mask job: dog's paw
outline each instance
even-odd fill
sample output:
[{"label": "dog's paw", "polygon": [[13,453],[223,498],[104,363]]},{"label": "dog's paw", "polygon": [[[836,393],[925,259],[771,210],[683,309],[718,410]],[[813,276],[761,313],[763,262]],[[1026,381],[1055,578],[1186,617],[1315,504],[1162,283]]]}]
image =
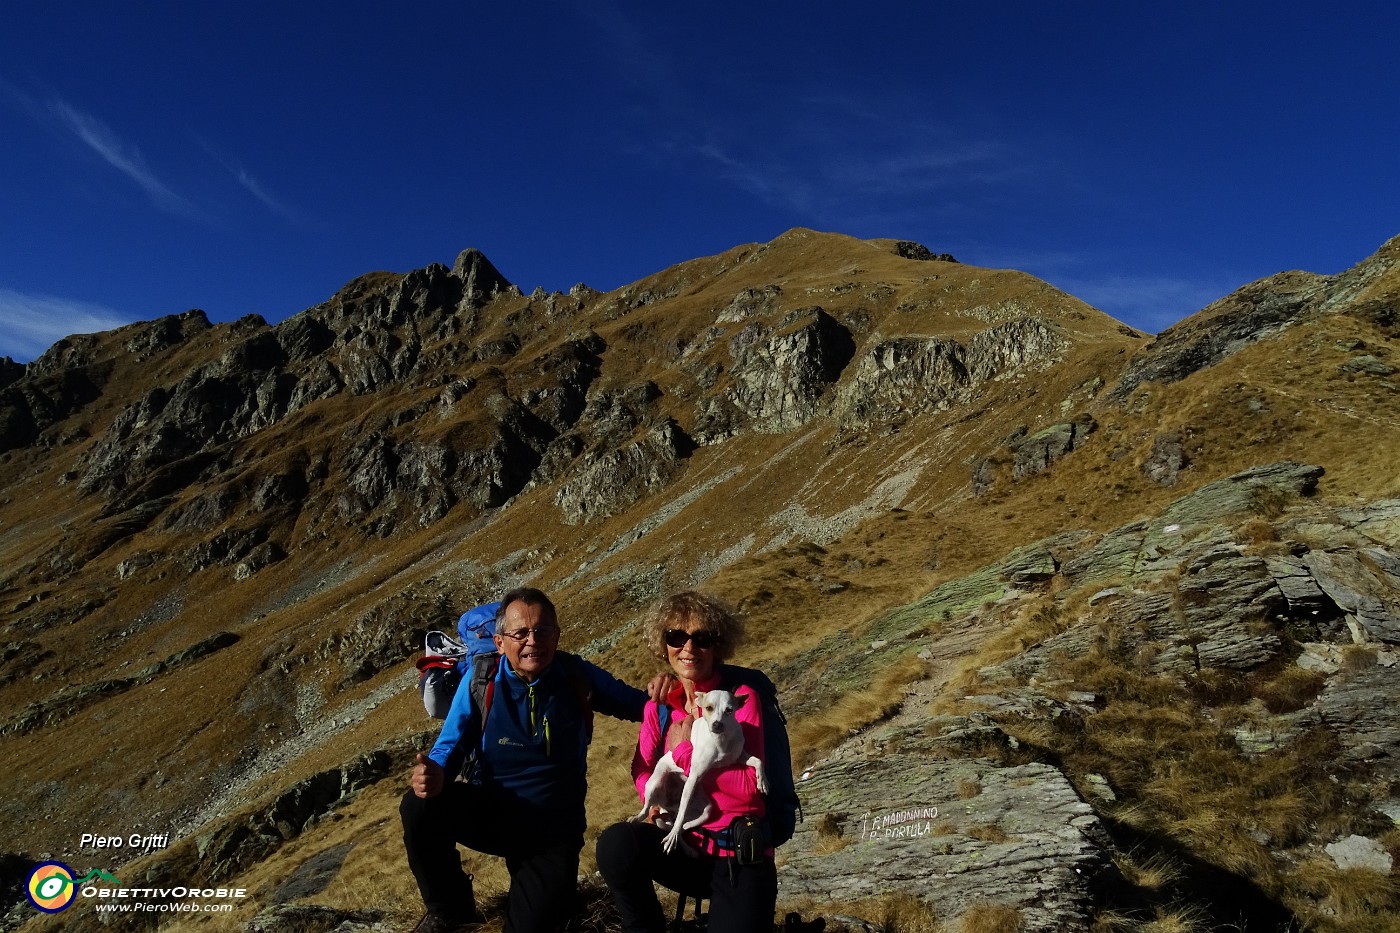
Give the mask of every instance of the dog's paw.
[{"label": "dog's paw", "polygon": [[680,836],[679,832],[671,832],[663,839],[663,849],[668,854],[672,853],[680,843]]},{"label": "dog's paw", "polygon": [[758,792],[763,795],[767,795],[770,790],[770,786],[764,774],[760,773],[756,776],[756,783]]}]

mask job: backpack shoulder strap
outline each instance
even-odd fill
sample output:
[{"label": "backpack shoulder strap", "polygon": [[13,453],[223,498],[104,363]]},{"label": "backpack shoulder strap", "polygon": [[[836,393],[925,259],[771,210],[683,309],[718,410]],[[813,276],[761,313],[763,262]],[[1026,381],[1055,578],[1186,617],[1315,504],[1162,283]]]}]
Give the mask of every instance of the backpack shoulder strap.
[{"label": "backpack shoulder strap", "polygon": [[659,736],[654,756],[658,761],[666,750],[666,740],[672,717],[672,707],[664,700],[659,700],[655,702],[657,709]]},{"label": "backpack shoulder strap", "polygon": [[479,745],[481,738],[484,734],[486,721],[494,696],[496,676],[499,668],[500,655],[495,652],[486,652],[473,657],[468,685],[474,709],[477,714],[478,737],[474,745]]},{"label": "backpack shoulder strap", "polygon": [[735,665],[724,664],[720,666],[721,689],[731,692],[739,686],[747,686],[762,698],[773,702],[776,708],[777,689],[769,677],[761,671]]}]

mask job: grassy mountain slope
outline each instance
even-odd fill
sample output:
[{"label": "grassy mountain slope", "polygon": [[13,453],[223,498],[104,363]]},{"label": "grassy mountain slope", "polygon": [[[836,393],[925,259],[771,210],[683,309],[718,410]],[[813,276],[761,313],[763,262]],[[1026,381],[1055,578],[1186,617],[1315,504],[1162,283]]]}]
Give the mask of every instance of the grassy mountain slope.
[{"label": "grassy mountain slope", "polygon": [[[0,456],[0,603],[7,612],[0,703],[7,772],[0,813],[10,850],[85,865],[101,855],[76,850],[79,832],[171,832],[177,848],[159,857],[208,867],[211,828],[373,748],[395,750],[376,780],[327,820],[286,830],[237,875],[264,899],[308,857],[354,843],[322,902],[412,910],[411,882],[398,850],[395,808],[405,751],[428,726],[407,672],[424,628],[447,627],[460,610],[520,581],[546,588],[562,606],[568,646],[637,682],[655,670],[631,628],[654,598],[681,586],[704,586],[736,600],[752,619],[743,661],[782,669],[845,630],[855,653],[886,614],[1040,539],[1071,529],[1095,535],[1160,511],[1187,492],[1250,467],[1287,459],[1324,467],[1320,496],[1342,505],[1395,497],[1400,404],[1393,375],[1400,239],[1340,277],[1288,273],[1247,286],[1153,340],[1026,275],[925,258],[905,244],[794,230],[771,242],[688,262],[608,294],[474,293],[445,268],[367,275],[275,329],[255,319],[211,327],[196,313],[64,342],[4,388],[6,453]],[[804,766],[896,707],[909,684],[927,678],[958,690],[957,658],[978,658],[997,628],[950,637],[937,671],[904,659],[794,728]],[[628,729],[607,725],[594,745],[593,826],[627,812]],[[1056,425],[1076,425],[1066,446],[1028,444]],[[806,708],[814,697],[790,691],[789,705]]]}]

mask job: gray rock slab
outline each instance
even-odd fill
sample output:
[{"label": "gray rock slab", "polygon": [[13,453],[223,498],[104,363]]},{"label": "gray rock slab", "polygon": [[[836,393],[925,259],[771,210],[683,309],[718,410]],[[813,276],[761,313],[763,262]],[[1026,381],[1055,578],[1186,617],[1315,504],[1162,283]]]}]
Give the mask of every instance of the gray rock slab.
[{"label": "gray rock slab", "polygon": [[1370,764],[1380,775],[1400,780],[1400,705],[1395,702],[1400,693],[1400,665],[1378,664],[1372,668],[1331,680],[1317,700],[1300,718],[1300,725],[1318,724],[1336,733],[1349,760]]},{"label": "gray rock slab", "polygon": [[1393,866],[1393,858],[1384,846],[1376,840],[1358,835],[1352,835],[1324,847],[1339,869],[1360,869],[1389,874]]},{"label": "gray rock slab", "polygon": [[906,730],[870,757],[828,761],[798,786],[806,816],[793,840],[780,852],[779,897],[807,896],[839,903],[899,891],[918,891],[942,920],[958,916],[974,903],[992,901],[1020,909],[1024,931],[1072,931],[1089,929],[1089,879],[1105,862],[1103,830],[1091,807],[1080,798],[1061,771],[1042,763],[1005,768],[988,759],[938,759],[930,757],[939,742],[920,731]]},{"label": "gray rock slab", "polygon": [[1318,585],[1341,609],[1354,616],[1372,638],[1392,644],[1400,644],[1400,575],[1395,573],[1394,558],[1382,549],[1372,548],[1361,551],[1344,550],[1335,552],[1311,551],[1303,559]]}]

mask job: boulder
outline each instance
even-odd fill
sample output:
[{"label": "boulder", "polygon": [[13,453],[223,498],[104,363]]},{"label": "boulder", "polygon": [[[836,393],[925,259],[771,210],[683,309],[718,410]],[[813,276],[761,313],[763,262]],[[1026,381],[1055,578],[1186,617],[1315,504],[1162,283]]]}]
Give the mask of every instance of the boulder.
[{"label": "boulder", "polygon": [[1375,872],[1386,875],[1390,874],[1393,866],[1393,857],[1383,844],[1374,839],[1354,834],[1326,846],[1325,851],[1331,857],[1338,868],[1344,870],[1356,869]]},{"label": "boulder", "polygon": [[1163,486],[1171,486],[1176,484],[1180,471],[1189,463],[1180,434],[1175,432],[1157,435],[1154,439],[1151,454],[1141,467],[1141,472],[1154,482]]},{"label": "boulder", "polygon": [[1098,426],[1091,415],[1083,414],[1073,421],[1056,424],[1042,430],[1017,443],[1014,449],[1015,461],[1012,478],[1018,480],[1044,472],[1056,461],[1081,446]]}]

